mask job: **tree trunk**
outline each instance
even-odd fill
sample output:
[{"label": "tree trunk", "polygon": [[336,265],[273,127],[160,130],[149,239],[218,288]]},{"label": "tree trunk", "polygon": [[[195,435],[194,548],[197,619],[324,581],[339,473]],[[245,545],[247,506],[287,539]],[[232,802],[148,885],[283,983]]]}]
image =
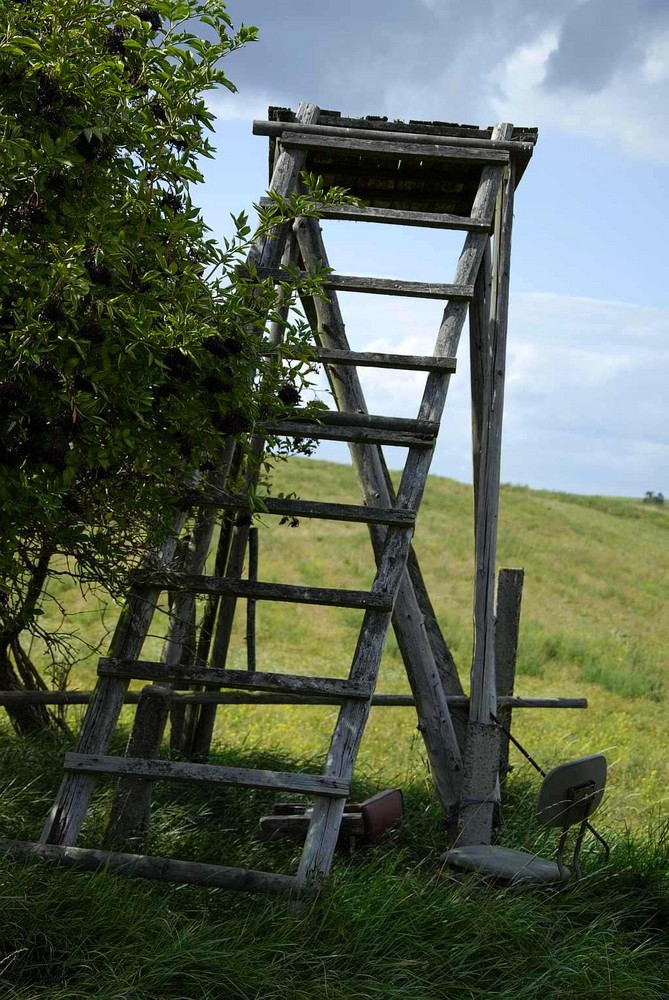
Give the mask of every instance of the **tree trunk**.
[{"label": "tree trunk", "polygon": [[[5,626],[0,633],[0,690],[13,691],[33,691],[46,690],[47,686],[29,656],[21,646],[19,637],[23,629],[22,624],[31,620],[40,602],[47,576],[53,549],[44,543],[38,557],[32,565],[28,582],[19,613],[11,624]],[[11,723],[18,736],[39,732],[67,729],[64,719],[43,705],[15,705],[5,707]]]},{"label": "tree trunk", "polygon": [[[33,691],[47,689],[32,662],[20,645],[18,639],[0,648],[0,689],[8,691]],[[63,724],[53,712],[43,705],[26,705],[6,706],[5,710],[16,733],[20,736],[62,728]]]}]

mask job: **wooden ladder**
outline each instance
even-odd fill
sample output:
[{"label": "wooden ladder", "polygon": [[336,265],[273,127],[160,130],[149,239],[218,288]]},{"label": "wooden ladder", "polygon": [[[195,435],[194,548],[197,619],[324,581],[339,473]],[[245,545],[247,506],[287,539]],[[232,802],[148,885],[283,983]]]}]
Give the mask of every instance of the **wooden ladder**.
[{"label": "wooden ladder", "polygon": [[[366,523],[371,535],[378,570],[369,591],[286,585],[241,578],[248,535],[248,517],[234,524],[224,570],[206,576],[203,571],[217,510],[244,511],[246,498],[226,492],[225,479],[233,454],[231,443],[217,481],[192,496],[202,509],[186,552],[175,569],[176,540],[186,515],[176,518],[174,536],[158,549],[132,591],[114,635],[109,654],[99,661],[97,687],[83,723],[76,751],[65,755],[65,775],[39,843],[0,840],[0,847],[18,858],[37,856],[94,870],[101,867],[166,881],[254,891],[300,893],[317,891],[330,868],[359,746],[370,710],[386,636],[392,621],[404,658],[438,792],[446,814],[454,817],[461,796],[463,731],[456,732],[446,698],[463,690],[438,627],[411,543],[435,445],[461,331],[486,263],[490,235],[496,220],[503,240],[509,225],[514,183],[511,126],[496,126],[489,141],[419,143],[323,134],[317,128],[319,109],[301,104],[296,122],[280,134],[271,187],[284,198],[297,191],[306,153],[313,148],[369,155],[408,158],[480,165],[480,179],[470,216],[345,206],[321,205],[322,217],[462,230],[467,233],[452,285],[328,274],[328,297],[303,300],[316,339],[316,358],[325,368],[338,409],[320,414],[317,422],[299,413],[264,426],[263,435],[348,441],[362,488],[363,505],[267,497],[267,513]],[[313,796],[313,811],[297,874],[289,875],[76,847],[97,776],[116,776],[131,798],[157,780],[189,781],[275,790]],[[282,772],[159,759],[158,753],[169,702],[169,685],[189,685],[336,699],[341,705],[322,774]],[[227,669],[215,642],[211,662],[183,662],[186,622],[192,621],[197,593],[223,600],[229,624],[238,598],[363,609],[364,617],[347,679]],[[338,290],[439,299],[446,303],[433,354],[425,357],[351,351],[335,294]],[[427,372],[425,389],[416,419],[369,415],[357,371],[367,366]],[[282,278],[282,267],[294,260],[307,270],[328,262],[317,220],[302,218],[255,248],[251,261],[261,277]],[[144,707],[156,722],[152,739],[132,738],[126,757],[107,754],[129,684],[134,678],[149,681]],[[160,595],[167,590],[175,595],[161,661],[139,659]],[[397,493],[393,490],[380,447],[385,444],[407,448],[407,459]],[[471,690],[486,711],[490,678],[479,692]],[[252,445],[261,454],[264,438],[257,434]],[[506,194],[504,218],[500,216],[501,191]]]}]

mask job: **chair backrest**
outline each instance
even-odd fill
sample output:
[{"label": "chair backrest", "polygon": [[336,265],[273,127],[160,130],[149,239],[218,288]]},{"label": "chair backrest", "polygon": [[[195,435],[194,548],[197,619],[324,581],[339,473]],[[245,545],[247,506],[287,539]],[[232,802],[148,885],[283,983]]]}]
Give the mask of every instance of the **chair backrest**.
[{"label": "chair backrest", "polygon": [[596,810],[602,799],[606,782],[607,770],[606,758],[600,753],[578,759],[555,767],[545,776],[538,795],[536,809],[538,820],[545,826],[566,828],[576,823],[583,823]]}]

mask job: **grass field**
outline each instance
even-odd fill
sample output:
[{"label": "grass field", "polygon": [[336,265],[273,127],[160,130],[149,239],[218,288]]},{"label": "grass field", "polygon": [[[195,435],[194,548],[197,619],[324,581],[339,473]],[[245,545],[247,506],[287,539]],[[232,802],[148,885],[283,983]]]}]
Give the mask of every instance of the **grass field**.
[{"label": "grass field", "polygon": [[[289,917],[283,902],[6,864],[0,866],[5,921],[0,932],[0,996],[22,1000],[79,998],[333,998],[578,997],[665,998],[669,957],[667,684],[669,544],[669,511],[624,499],[572,496],[509,486],[502,490],[499,565],[525,568],[517,693],[588,696],[588,711],[516,711],[513,731],[545,766],[584,753],[604,751],[610,763],[609,789],[597,824],[615,846],[608,866],[589,848],[585,881],[560,895],[453,886],[438,871],[443,835],[412,710],[374,708],[359,757],[358,793],[399,783],[406,792],[406,823],[387,844],[336,862],[330,894],[312,911]],[[152,852],[287,871],[296,861],[294,849],[263,845],[256,839],[257,820],[271,800],[261,793],[199,793],[187,788],[158,786]],[[415,546],[445,633],[464,676],[471,653],[471,488],[431,477],[419,521]],[[298,528],[278,527],[267,517],[260,533],[260,579],[365,589],[374,575],[371,548],[363,527],[303,520]],[[326,747],[335,711],[327,708],[227,707],[218,714],[217,754],[220,759],[288,769],[300,761],[316,768]],[[343,676],[348,669],[360,619],[355,611],[286,606],[267,604],[258,609],[259,669]],[[63,740],[17,741],[0,721],[0,836],[36,837],[58,783]],[[358,502],[357,485],[349,468],[295,459],[276,473],[275,490],[324,499]],[[536,778],[513,752],[501,842],[549,850],[531,820]],[[76,627],[85,641],[97,641],[114,622],[115,611],[84,599],[60,581],[57,595],[77,612]],[[384,655],[378,691],[401,692],[408,688],[392,635]],[[89,654],[74,669],[70,686],[92,687],[96,659]],[[83,842],[94,842],[108,800],[101,790]],[[237,626],[231,666],[244,666],[243,624]],[[145,651],[155,656],[160,644],[153,638]]]}]

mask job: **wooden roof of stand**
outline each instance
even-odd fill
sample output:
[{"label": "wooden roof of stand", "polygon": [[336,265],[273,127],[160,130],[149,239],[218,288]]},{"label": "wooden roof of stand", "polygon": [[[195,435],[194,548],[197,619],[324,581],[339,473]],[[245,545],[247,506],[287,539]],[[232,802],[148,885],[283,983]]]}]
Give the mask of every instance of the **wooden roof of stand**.
[{"label": "wooden roof of stand", "polygon": [[[469,216],[477,189],[483,164],[391,156],[345,149],[330,150],[314,148],[307,151],[305,170],[323,178],[326,187],[343,186],[366,204],[373,207]],[[343,129],[365,133],[364,138],[389,141],[401,134],[419,137],[417,142],[426,142],[426,137],[453,138],[461,142],[471,138],[473,146],[484,147],[491,138],[492,128],[437,121],[391,121],[381,117],[347,118],[337,111],[321,110],[318,121],[318,131],[327,135],[330,126],[335,136]],[[518,183],[531,156],[539,131],[533,127],[514,127],[511,141],[500,145],[516,157]],[[297,115],[290,109],[270,106],[267,117],[271,123],[294,123]],[[271,177],[276,137],[270,134],[269,172]],[[257,134],[268,134],[268,130],[253,126]]]}]

